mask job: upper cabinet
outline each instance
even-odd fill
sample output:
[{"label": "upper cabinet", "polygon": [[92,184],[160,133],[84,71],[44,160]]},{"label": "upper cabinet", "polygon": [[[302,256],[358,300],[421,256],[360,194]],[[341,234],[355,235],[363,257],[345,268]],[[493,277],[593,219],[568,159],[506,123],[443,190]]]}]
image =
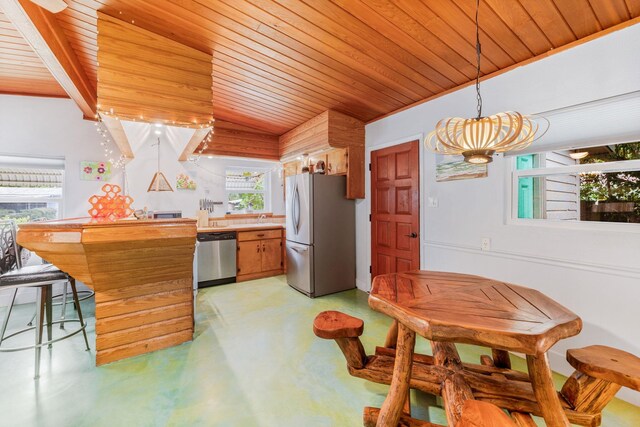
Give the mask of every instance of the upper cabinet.
[{"label": "upper cabinet", "polygon": [[301,172],[300,162],[296,161],[297,157],[303,154],[309,154],[311,165],[322,159],[325,163],[328,174],[347,175],[346,197],[351,199],[364,198],[364,143],[365,139],[364,122],[332,110],[328,110],[303,124],[280,136],[279,142],[281,159],[285,164],[285,175],[292,175]]}]

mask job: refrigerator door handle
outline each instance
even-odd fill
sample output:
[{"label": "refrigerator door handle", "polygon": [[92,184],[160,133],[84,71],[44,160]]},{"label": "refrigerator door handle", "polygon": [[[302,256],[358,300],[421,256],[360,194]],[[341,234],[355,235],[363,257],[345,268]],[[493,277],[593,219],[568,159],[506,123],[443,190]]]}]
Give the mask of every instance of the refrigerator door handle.
[{"label": "refrigerator door handle", "polygon": [[290,246],[292,250],[293,250],[298,253],[303,253],[308,251],[309,250],[308,247],[302,248],[297,247],[293,246]]},{"label": "refrigerator door handle", "polygon": [[294,190],[294,195],[293,199],[292,208],[293,212],[292,212],[294,228],[297,235],[299,231],[300,213],[300,199],[299,190],[297,184]]}]

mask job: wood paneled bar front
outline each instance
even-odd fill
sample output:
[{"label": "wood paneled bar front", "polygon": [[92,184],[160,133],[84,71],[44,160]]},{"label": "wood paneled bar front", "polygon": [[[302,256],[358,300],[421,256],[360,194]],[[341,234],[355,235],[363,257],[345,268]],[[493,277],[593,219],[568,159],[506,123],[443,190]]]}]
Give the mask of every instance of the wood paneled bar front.
[{"label": "wood paneled bar front", "polygon": [[100,365],[180,344],[192,340],[194,327],[193,294],[193,263],[197,233],[195,220],[187,219],[96,221],[81,218],[25,224],[20,226],[17,238],[19,244],[34,252],[94,290],[96,307],[96,365]]}]

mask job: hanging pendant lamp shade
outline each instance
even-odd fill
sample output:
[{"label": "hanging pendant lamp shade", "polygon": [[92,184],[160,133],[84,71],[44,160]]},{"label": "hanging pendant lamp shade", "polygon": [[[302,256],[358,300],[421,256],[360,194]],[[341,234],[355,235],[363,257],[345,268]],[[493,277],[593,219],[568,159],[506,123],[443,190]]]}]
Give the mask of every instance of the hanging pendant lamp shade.
[{"label": "hanging pendant lamp shade", "polygon": [[440,120],[436,126],[435,130],[428,135],[425,141],[427,145],[431,150],[441,154],[450,155],[463,155],[466,162],[479,164],[491,162],[493,153],[524,149],[533,142],[539,129],[539,125],[532,117],[515,112],[503,112],[492,116],[467,119],[457,117]]},{"label": "hanging pendant lamp shade", "polygon": [[156,191],[169,191],[173,192],[173,188],[172,188],[164,174],[160,170],[160,141],[159,137],[157,141],[158,153],[158,165],[157,170],[152,179],[147,191],[149,192]]},{"label": "hanging pendant lamp shade", "polygon": [[[495,153],[516,150],[522,150],[546,133],[549,122],[544,118],[511,111],[503,112],[487,117],[482,117],[482,99],[480,91],[480,72],[481,50],[478,19],[479,11],[479,0],[477,0],[475,21],[476,31],[476,43],[477,71],[476,75],[477,117],[467,119],[456,117],[443,119],[438,122],[434,131],[430,132],[425,139],[425,146],[436,153],[446,155],[463,155],[466,162],[477,164],[485,164],[492,161],[492,157]],[[542,119],[544,130],[538,122],[538,119]]]}]

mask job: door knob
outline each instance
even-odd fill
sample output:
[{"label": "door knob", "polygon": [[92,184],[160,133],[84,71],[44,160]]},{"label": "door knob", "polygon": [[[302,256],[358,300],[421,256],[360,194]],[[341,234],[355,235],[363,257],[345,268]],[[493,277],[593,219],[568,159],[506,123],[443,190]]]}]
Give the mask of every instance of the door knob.
[{"label": "door knob", "polygon": [[411,233],[404,236],[406,236],[412,238],[416,238],[418,237],[417,233],[413,232]]}]

